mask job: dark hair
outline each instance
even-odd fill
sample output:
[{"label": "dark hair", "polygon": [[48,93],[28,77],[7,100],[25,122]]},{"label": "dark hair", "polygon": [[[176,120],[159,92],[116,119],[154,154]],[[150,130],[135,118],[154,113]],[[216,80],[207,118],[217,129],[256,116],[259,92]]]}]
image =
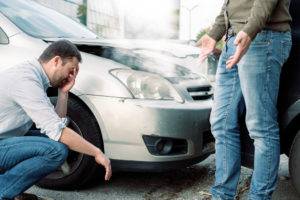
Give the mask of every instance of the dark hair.
[{"label": "dark hair", "polygon": [[43,52],[40,56],[38,60],[41,62],[46,62],[50,60],[54,57],[56,56],[60,56],[62,59],[64,63],[66,59],[70,59],[74,57],[76,57],[80,63],[82,60],[81,55],[78,49],[74,44],[67,40],[58,40],[49,45]]}]

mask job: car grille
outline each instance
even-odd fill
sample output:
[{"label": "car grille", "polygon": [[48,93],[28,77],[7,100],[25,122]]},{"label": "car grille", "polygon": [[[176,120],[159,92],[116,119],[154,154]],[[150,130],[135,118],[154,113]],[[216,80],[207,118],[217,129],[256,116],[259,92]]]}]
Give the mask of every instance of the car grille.
[{"label": "car grille", "polygon": [[196,101],[199,100],[203,100],[211,98],[213,94],[212,87],[213,86],[199,86],[195,87],[191,87],[187,88],[187,90],[192,98],[194,98],[192,99]]}]

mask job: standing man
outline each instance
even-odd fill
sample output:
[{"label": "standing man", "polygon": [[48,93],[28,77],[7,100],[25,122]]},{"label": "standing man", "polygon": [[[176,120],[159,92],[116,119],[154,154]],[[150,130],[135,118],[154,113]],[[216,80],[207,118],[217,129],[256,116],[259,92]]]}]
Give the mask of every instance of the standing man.
[{"label": "standing man", "polygon": [[[68,93],[75,83],[75,79],[79,69],[79,62],[81,62],[81,56],[76,46],[70,42],[65,40],[61,40],[51,44],[41,55],[38,60],[28,61],[14,67],[8,69],[0,73],[0,166],[5,172],[0,175],[0,199],[37,199],[36,195],[21,194],[38,181],[55,170],[62,165],[66,158],[68,153],[68,148],[75,151],[89,155],[94,157],[96,162],[104,166],[106,171],[105,180],[109,180],[111,176],[111,167],[109,159],[105,156],[101,150],[81,137],[81,136],[66,126],[66,120]],[[49,87],[58,88],[58,100],[55,109],[52,105],[46,93],[47,88]],[[33,134],[29,129],[32,125],[33,121],[40,130],[40,134]]]},{"label": "standing man", "polygon": [[279,130],[277,120],[277,100],[281,67],[288,58],[291,46],[290,22],[289,5],[291,0],[225,0],[221,13],[217,18],[210,32],[199,40],[201,50],[200,57],[203,59],[213,52],[217,43],[225,34],[226,38],[226,44],[222,52],[217,69],[213,106],[210,119],[212,132],[216,141],[215,147],[216,151],[216,165],[215,182],[211,190],[213,199],[234,199],[239,179],[241,166],[239,125],[238,120],[242,110],[246,109],[246,124],[250,136],[254,141],[255,150],[254,167],[249,195],[250,200],[270,200],[276,185],[280,154]]}]

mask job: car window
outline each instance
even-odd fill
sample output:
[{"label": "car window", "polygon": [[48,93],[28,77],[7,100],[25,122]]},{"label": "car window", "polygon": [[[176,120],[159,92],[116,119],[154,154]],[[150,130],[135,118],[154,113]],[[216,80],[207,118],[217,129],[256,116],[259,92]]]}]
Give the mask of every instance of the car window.
[{"label": "car window", "polygon": [[39,4],[29,0],[0,0],[0,12],[6,16],[10,20],[18,27],[26,33],[34,37],[41,38],[98,38],[95,34],[82,25],[78,23],[70,18],[63,15],[53,10],[40,5]]},{"label": "car window", "polygon": [[4,31],[0,28],[0,44],[8,44],[9,42],[8,38]]}]

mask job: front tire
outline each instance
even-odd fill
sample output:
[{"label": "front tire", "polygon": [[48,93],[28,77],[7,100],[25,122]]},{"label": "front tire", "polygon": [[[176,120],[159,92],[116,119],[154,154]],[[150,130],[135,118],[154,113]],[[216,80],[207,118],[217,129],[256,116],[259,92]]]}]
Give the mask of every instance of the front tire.
[{"label": "front tire", "polygon": [[290,150],[289,161],[289,170],[291,178],[292,183],[294,187],[300,196],[300,178],[299,180],[300,174],[300,132],[299,130],[295,137],[292,145]]},{"label": "front tire", "polygon": [[[50,174],[40,181],[39,181],[37,185],[44,188],[55,189],[77,189],[82,187],[90,183],[93,179],[98,178],[99,181],[104,180],[104,171],[103,167],[98,165],[93,157],[81,154],[70,150],[67,158],[65,164],[61,168],[54,172]],[[100,129],[96,120],[94,116],[86,106],[79,100],[71,96],[68,101],[68,110],[67,115],[70,121],[68,127],[70,128],[79,134],[85,139],[101,149],[103,152],[103,142]],[[51,102],[55,105],[58,97],[51,97]]]}]

